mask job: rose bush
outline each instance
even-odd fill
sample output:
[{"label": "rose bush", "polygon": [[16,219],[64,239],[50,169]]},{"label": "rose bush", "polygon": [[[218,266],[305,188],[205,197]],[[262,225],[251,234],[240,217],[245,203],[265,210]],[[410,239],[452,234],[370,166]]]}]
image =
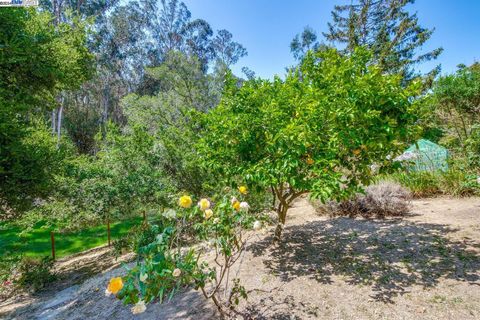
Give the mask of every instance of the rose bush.
[{"label": "rose bush", "polygon": [[[155,241],[138,249],[138,256],[144,259],[139,259],[134,267],[130,268],[125,276],[111,279],[106,290],[107,295],[113,294],[127,304],[133,304],[132,313],[137,314],[145,311],[149,303],[156,301],[162,302],[166,299],[170,299],[180,289],[187,286],[192,286],[201,291],[206,298],[214,302],[222,316],[226,316],[234,310],[234,306],[239,303],[239,298],[246,298],[246,291],[240,284],[238,279],[233,279],[233,286],[228,279],[230,269],[241,255],[246,245],[245,228],[261,229],[261,225],[253,216],[248,214],[249,205],[244,199],[248,189],[244,186],[235,194],[229,194],[211,201],[205,197],[199,200],[197,206],[193,206],[193,199],[187,195],[181,196],[178,200],[178,210],[169,209],[165,212],[164,216],[168,221],[162,231],[156,236]],[[197,243],[207,243],[214,253],[213,262],[204,257],[204,249]],[[194,239],[187,239],[185,235],[193,233],[183,232],[187,229],[193,230]],[[223,300],[219,294],[221,290],[225,295]],[[198,244],[192,246],[192,242]]]}]

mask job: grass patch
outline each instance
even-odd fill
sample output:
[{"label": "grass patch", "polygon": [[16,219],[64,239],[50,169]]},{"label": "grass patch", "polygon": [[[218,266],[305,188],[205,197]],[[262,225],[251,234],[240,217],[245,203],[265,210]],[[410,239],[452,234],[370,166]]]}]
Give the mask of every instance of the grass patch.
[{"label": "grass patch", "polygon": [[[14,224],[4,224],[0,225],[0,258],[13,255],[23,255],[29,257],[36,257],[51,256],[50,230],[43,228],[39,222],[31,231],[24,235],[20,236],[21,228]],[[107,229],[106,225],[100,225],[75,232],[67,233],[55,233],[56,258],[59,258],[90,249],[107,243]],[[141,223],[142,217],[136,217],[132,219],[111,223],[111,237],[112,241],[127,233],[130,228]]]},{"label": "grass patch", "polygon": [[480,196],[480,186],[477,181],[477,174],[470,172],[461,170],[456,168],[454,169],[450,169],[444,172],[440,171],[434,172],[401,172],[379,177],[382,179],[394,181],[399,183],[411,191],[414,197],[429,197],[439,195],[462,196]]}]

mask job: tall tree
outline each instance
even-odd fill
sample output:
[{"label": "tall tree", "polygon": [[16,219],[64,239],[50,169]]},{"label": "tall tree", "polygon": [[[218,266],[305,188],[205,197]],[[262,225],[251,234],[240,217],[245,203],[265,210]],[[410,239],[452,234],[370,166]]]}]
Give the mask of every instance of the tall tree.
[{"label": "tall tree", "polygon": [[291,51],[296,59],[301,60],[304,56],[309,50],[318,48],[319,44],[317,41],[317,35],[313,28],[306,26],[301,34],[297,34],[291,42],[290,47]]},{"label": "tall tree", "polygon": [[204,64],[205,71],[208,63],[214,55],[210,46],[210,40],[214,33],[206,20],[191,18],[191,13],[183,2],[176,0],[144,0],[140,2],[144,11],[147,15],[145,19],[147,28],[146,32],[151,36],[151,65],[155,66],[160,64],[167,53],[171,51],[179,51],[197,56],[199,60]]},{"label": "tall tree", "polygon": [[44,111],[51,110],[55,103],[55,98],[60,91],[75,89],[91,75],[92,57],[86,47],[86,25],[75,19],[70,23],[62,23],[55,27],[52,23],[53,17],[47,12],[38,12],[32,9],[14,8],[4,8],[0,13],[0,82],[0,212],[19,209],[32,204],[32,200],[47,193],[51,179],[58,165],[58,159],[61,155],[61,150],[57,150],[49,137],[41,118]]},{"label": "tall tree", "polygon": [[[88,0],[80,6],[80,16],[85,17],[91,13],[96,14],[92,28],[94,33],[89,37],[89,47],[96,59],[96,76],[76,92],[64,92],[57,102],[63,109],[58,108],[52,117],[55,133],[59,133],[59,127],[63,126],[68,130],[64,130],[72,139],[82,153],[95,153],[97,149],[94,137],[100,129],[104,136],[108,120],[122,126],[127,122],[120,101],[125,96],[134,92],[141,94],[155,95],[163,90],[170,91],[167,82],[157,79],[144,71],[148,68],[157,67],[167,61],[170,52],[180,52],[200,63],[202,73],[207,74],[209,67],[220,58],[230,64],[236,63],[246,52],[242,46],[233,40],[231,34],[225,30],[220,30],[217,36],[205,20],[193,18],[185,4],[178,0],[133,0],[122,2],[115,0],[109,0],[103,5],[96,0]],[[49,0],[44,3],[48,12],[53,5],[55,0]],[[73,4],[62,2],[62,8],[72,9]],[[224,39],[222,45],[217,44],[219,39]],[[59,123],[60,114],[63,114],[62,123]],[[62,14],[62,20],[68,18],[66,14]],[[102,14],[103,10],[108,10],[108,14]]]},{"label": "tall tree", "polygon": [[57,23],[68,21],[71,16],[69,11],[74,13],[75,15],[84,19],[90,17],[94,17],[100,20],[102,19],[106,11],[118,4],[119,0],[40,0],[39,4],[42,9],[50,12],[54,17]]},{"label": "tall tree", "polygon": [[[106,11],[115,6],[120,0],[40,0],[40,6],[43,10],[51,13],[53,17],[53,23],[55,26],[59,26],[63,23],[70,23],[74,20],[84,20],[88,19],[91,22],[95,21],[95,25],[100,25],[104,19]],[[51,112],[51,122],[52,134],[57,135],[57,144],[59,143],[62,132],[63,120],[69,104],[67,94],[63,91],[57,98],[57,106]]]},{"label": "tall tree", "polygon": [[[358,46],[367,46],[374,54],[375,60],[386,73],[401,73],[407,82],[416,76],[415,66],[423,62],[436,59],[444,49],[439,48],[426,52],[420,52],[421,48],[430,38],[435,30],[422,27],[419,23],[417,14],[409,12],[407,5],[414,4],[414,0],[356,0],[350,5],[337,5],[332,12],[333,21],[328,24],[329,31],[323,34],[327,40],[344,45],[344,51],[351,53]],[[431,72],[438,72],[438,67]]]},{"label": "tall tree", "polygon": [[234,64],[238,62],[239,59],[247,55],[247,50],[240,44],[232,40],[233,36],[228,30],[223,29],[219,30],[216,36],[212,41],[212,46],[217,60],[229,67]]}]

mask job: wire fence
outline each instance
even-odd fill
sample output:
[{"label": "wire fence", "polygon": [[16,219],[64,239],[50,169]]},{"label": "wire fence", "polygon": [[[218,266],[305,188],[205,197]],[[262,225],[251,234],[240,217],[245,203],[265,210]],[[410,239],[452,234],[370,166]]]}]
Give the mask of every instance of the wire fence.
[{"label": "wire fence", "polygon": [[50,256],[54,259],[71,255],[103,245],[111,246],[114,241],[127,234],[132,227],[140,224],[147,219],[145,213],[141,216],[126,220],[108,220],[103,224],[73,232],[61,232],[45,229],[40,226],[21,236],[21,229],[16,226],[3,225],[0,229],[0,258],[15,255],[21,255],[33,257],[39,257]]}]

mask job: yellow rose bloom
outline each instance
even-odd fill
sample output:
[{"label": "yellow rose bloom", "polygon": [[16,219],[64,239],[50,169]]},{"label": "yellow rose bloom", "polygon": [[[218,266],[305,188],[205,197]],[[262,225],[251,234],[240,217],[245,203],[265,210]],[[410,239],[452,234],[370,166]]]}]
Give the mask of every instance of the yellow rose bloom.
[{"label": "yellow rose bloom", "polygon": [[206,209],[204,213],[205,219],[209,219],[213,214],[213,211],[210,209]]},{"label": "yellow rose bloom", "polygon": [[308,165],[312,165],[314,162],[315,161],[311,158],[309,156],[306,160],[306,162]]},{"label": "yellow rose bloom", "polygon": [[233,203],[232,206],[236,211],[239,211],[241,206],[240,207],[240,203],[241,202],[237,201]]},{"label": "yellow rose bloom", "polygon": [[356,157],[357,156],[361,153],[361,150],[359,149],[355,149],[354,151],[353,149],[353,153]]},{"label": "yellow rose bloom", "polygon": [[179,202],[179,206],[180,206],[184,208],[190,208],[192,204],[192,200],[190,196],[185,195],[185,196],[180,197]]},{"label": "yellow rose bloom", "polygon": [[248,190],[247,192],[247,187],[245,186],[240,186],[238,189],[241,194],[247,194]]},{"label": "yellow rose bloom", "polygon": [[203,211],[210,208],[210,203],[208,199],[204,198],[202,199],[198,202],[198,207]]},{"label": "yellow rose bloom", "polygon": [[123,287],[123,281],[121,277],[115,277],[111,279],[108,285],[107,289],[110,293],[117,294]]}]

